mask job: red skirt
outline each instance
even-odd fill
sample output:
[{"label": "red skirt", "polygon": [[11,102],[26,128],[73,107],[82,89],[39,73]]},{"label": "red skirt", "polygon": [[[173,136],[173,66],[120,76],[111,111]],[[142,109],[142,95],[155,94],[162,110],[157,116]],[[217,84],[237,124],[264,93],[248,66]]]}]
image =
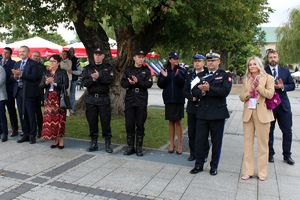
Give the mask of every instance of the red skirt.
[{"label": "red skirt", "polygon": [[60,98],[56,91],[52,91],[50,92],[49,92],[47,100],[45,101],[44,112],[43,123],[41,137],[42,135],[42,139],[49,140],[54,139],[58,137],[63,137],[65,132],[66,112],[66,110],[60,108]]}]

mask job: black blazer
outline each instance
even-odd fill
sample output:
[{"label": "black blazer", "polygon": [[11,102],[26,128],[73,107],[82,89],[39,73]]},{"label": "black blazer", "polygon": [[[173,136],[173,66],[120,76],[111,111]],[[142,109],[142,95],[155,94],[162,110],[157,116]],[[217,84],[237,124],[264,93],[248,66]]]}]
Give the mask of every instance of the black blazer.
[{"label": "black blazer", "polygon": [[[41,71],[39,66],[38,63],[33,60],[29,58],[28,59],[24,67],[24,70],[21,78],[23,82],[23,98],[34,98],[39,96],[39,93],[36,91],[39,91],[39,86],[42,76],[42,71]],[[15,81],[13,93],[14,95],[14,97],[16,97],[18,90],[18,85],[16,81]],[[19,69],[21,64],[21,61],[15,63],[14,69]]]},{"label": "black blazer", "polygon": [[[288,69],[280,66],[278,66],[278,72],[277,79],[282,79],[284,86],[284,90],[278,89],[276,89],[276,91],[279,95],[281,100],[281,104],[280,105],[283,109],[284,110],[288,112],[291,112],[291,108],[289,100],[287,94],[288,91],[292,91],[295,90],[295,84],[290,73]],[[268,64],[265,68],[265,70],[268,74],[273,75]]]},{"label": "black blazer", "polygon": [[229,113],[227,107],[226,98],[229,94],[231,90],[232,85],[232,81],[231,76],[230,76],[222,69],[218,69],[212,76],[206,79],[210,86],[209,91],[204,94],[203,95],[201,91],[196,85],[192,90],[192,94],[196,97],[200,99],[200,100],[197,112],[197,118],[199,119],[210,120],[217,120],[222,119],[229,118]]},{"label": "black blazer", "polygon": [[[54,76],[54,83],[58,84],[55,86],[54,87],[54,91],[56,91],[59,96],[63,87],[67,90],[67,89],[69,86],[69,81],[68,76],[66,71],[60,68],[58,68],[55,73]],[[40,86],[46,90],[45,93],[44,99],[47,99],[48,97],[50,86],[50,84],[48,85],[45,84],[46,76],[51,76],[51,75],[50,71],[46,71],[41,82]]]},{"label": "black blazer", "polygon": [[[9,98],[9,99],[13,97],[14,86],[15,80],[13,77],[11,70],[14,68],[15,62],[14,60],[10,59],[8,60],[7,60],[6,64],[4,64],[3,68],[5,69],[6,75],[6,86],[7,94]],[[1,60],[0,60],[1,63],[3,61]]]}]

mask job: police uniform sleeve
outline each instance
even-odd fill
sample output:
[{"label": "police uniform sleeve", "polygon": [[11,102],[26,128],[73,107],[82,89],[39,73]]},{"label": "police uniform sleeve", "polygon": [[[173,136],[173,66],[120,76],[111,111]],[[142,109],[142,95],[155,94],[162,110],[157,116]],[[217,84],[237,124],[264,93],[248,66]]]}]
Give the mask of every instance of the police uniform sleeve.
[{"label": "police uniform sleeve", "polygon": [[206,96],[224,97],[227,97],[229,94],[231,90],[232,84],[232,79],[225,71],[223,77],[223,82],[222,87],[215,87],[212,85],[210,85],[209,90],[206,94]]},{"label": "police uniform sleeve", "polygon": [[83,71],[82,81],[82,85],[86,87],[90,87],[94,83],[92,78],[89,74],[89,66],[87,66]]},{"label": "police uniform sleeve", "polygon": [[146,68],[142,71],[146,74],[144,75],[146,76],[140,75],[136,78],[138,78],[138,81],[136,85],[137,86],[140,88],[144,88],[146,89],[151,88],[153,84],[153,80],[152,79],[150,70],[147,68]]},{"label": "police uniform sleeve", "polygon": [[186,98],[190,101],[194,100],[193,99],[193,97],[191,89],[191,74],[189,74],[186,79],[185,81],[184,88],[184,94],[185,98]]},{"label": "police uniform sleeve", "polygon": [[121,81],[121,86],[126,89],[127,88],[131,87],[130,86],[130,84],[127,78],[128,78],[127,72],[128,74],[128,69],[126,69],[123,74]]}]

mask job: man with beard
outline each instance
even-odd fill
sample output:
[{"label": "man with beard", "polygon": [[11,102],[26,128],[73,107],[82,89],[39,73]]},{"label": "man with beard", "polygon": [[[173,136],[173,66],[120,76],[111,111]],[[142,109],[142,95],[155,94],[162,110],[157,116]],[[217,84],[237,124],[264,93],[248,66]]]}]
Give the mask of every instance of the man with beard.
[{"label": "man with beard", "polygon": [[274,137],[274,132],[276,120],[278,121],[278,125],[282,132],[282,140],[283,158],[286,163],[290,165],[294,165],[295,161],[294,161],[291,156],[292,132],[292,117],[291,106],[286,92],[295,90],[295,84],[288,69],[281,66],[279,66],[279,56],[277,51],[270,49],[267,54],[268,64],[265,68],[266,72],[274,77],[275,81],[275,90],[279,95],[281,100],[281,104],[276,108],[273,111],[274,116],[275,120],[271,124],[269,136],[269,162],[274,162],[274,156],[275,152],[273,147]]}]

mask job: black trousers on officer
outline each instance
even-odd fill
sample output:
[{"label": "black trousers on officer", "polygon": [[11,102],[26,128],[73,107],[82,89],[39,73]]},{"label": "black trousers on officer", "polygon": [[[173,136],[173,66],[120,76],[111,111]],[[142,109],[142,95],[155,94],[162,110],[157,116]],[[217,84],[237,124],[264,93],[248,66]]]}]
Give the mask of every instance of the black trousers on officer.
[{"label": "black trousers on officer", "polygon": [[195,153],[196,161],[195,166],[202,166],[204,165],[207,149],[207,144],[209,133],[211,134],[212,152],[211,162],[210,163],[211,169],[217,169],[218,167],[221,151],[223,135],[225,120],[226,119],[214,120],[209,120],[199,119],[198,118],[196,127],[197,131],[195,140],[195,144],[197,144],[195,147]]},{"label": "black trousers on officer", "polygon": [[144,135],[144,129],[145,131],[144,124],[145,123],[147,116],[147,107],[145,106],[136,106],[132,107],[126,107],[125,110],[125,123],[127,136],[129,136],[133,138],[134,140],[136,134],[137,137],[143,137]]},{"label": "black trousers on officer", "polygon": [[[195,156],[195,146],[199,144],[197,143],[196,142],[196,130],[197,114],[195,113],[189,113],[189,111],[187,116],[188,126],[188,132],[189,144],[190,154],[191,156]],[[207,158],[209,151],[210,147],[208,139],[206,145],[206,152],[205,154]]]},{"label": "black trousers on officer", "polygon": [[99,134],[98,121],[99,116],[100,118],[100,119],[102,130],[102,135],[105,139],[109,139],[112,137],[111,130],[110,121],[111,123],[111,109],[109,104],[107,105],[95,105],[86,103],[86,117],[89,125],[90,133],[90,137],[93,139],[97,139]]},{"label": "black trousers on officer", "polygon": [[273,146],[274,138],[274,132],[276,121],[277,119],[279,127],[281,129],[282,133],[282,144],[283,156],[287,157],[291,156],[292,133],[292,113],[289,111],[287,111],[283,110],[281,106],[278,106],[277,108],[273,110],[273,112],[275,120],[271,122],[271,124],[269,136],[269,155],[273,156],[275,153]]}]

